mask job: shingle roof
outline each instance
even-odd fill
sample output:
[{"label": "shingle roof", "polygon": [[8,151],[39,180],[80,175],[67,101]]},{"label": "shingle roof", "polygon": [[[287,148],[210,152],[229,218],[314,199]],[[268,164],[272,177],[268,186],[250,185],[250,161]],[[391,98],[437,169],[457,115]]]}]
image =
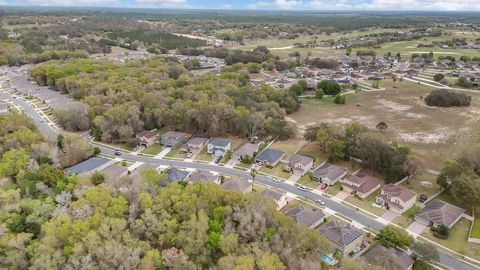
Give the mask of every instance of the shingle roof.
[{"label": "shingle roof", "polygon": [[367,175],[360,175],[356,174],[358,175],[352,175],[347,177],[346,179],[351,182],[353,182],[359,184],[359,186],[352,186],[346,183],[343,184],[357,191],[362,193],[366,193],[381,184],[382,181],[380,179]]},{"label": "shingle roof", "polygon": [[191,182],[199,182],[204,183],[206,184],[215,182],[219,177],[218,175],[215,175],[208,171],[201,170],[195,172],[190,175],[189,180]]},{"label": "shingle roof", "polygon": [[251,188],[252,185],[247,179],[232,177],[224,182],[222,185],[223,188],[227,190],[231,190],[244,192],[245,191]]},{"label": "shingle roof", "polygon": [[345,247],[356,239],[360,237],[364,234],[363,231],[354,227],[350,223],[346,223],[338,221],[332,221],[327,224],[323,226],[318,230],[320,234],[324,235],[326,238],[342,247]]},{"label": "shingle roof", "polygon": [[257,151],[258,151],[259,146],[257,144],[245,143],[236,150],[234,154],[240,156],[248,155],[251,156]]},{"label": "shingle roof", "polygon": [[465,210],[461,208],[445,202],[437,199],[434,199],[428,204],[418,213],[415,215],[421,218],[439,224],[449,227],[463,214]]},{"label": "shingle roof", "polygon": [[230,145],[230,141],[227,139],[219,138],[215,138],[211,140],[209,144],[220,147],[224,147],[228,145],[229,143]]},{"label": "shingle roof", "polygon": [[313,158],[297,154],[293,154],[295,155],[290,156],[288,160],[288,162],[290,162],[296,164],[300,164],[305,166],[312,162],[313,162]]},{"label": "shingle roof", "polygon": [[347,172],[347,169],[342,167],[338,166],[328,163],[324,163],[323,165],[315,169],[313,173],[314,177],[318,178],[322,178],[326,177],[330,180],[334,180],[338,178]]},{"label": "shingle roof", "polygon": [[416,193],[412,191],[408,190],[396,185],[391,184],[386,186],[381,190],[387,193],[389,195],[398,197],[405,202],[416,196]]},{"label": "shingle roof", "polygon": [[271,198],[277,201],[280,200],[285,193],[283,193],[275,189],[268,188],[270,189],[266,189],[260,193],[260,196],[267,197],[267,198]]},{"label": "shingle roof", "polygon": [[74,174],[79,174],[95,170],[96,169],[110,161],[112,161],[110,159],[97,157],[93,157],[89,159],[88,159],[73,166],[67,169],[68,172]]},{"label": "shingle roof", "polygon": [[113,164],[107,167],[100,171],[105,175],[105,177],[113,180],[117,180],[114,178],[120,177],[120,175],[125,174],[128,170],[127,168],[120,166],[116,164]]},{"label": "shingle roof", "polygon": [[137,139],[138,138],[151,138],[156,136],[156,133],[152,131],[143,131],[136,134]]},{"label": "shingle roof", "polygon": [[280,159],[284,154],[284,152],[277,150],[270,149],[266,148],[268,149],[264,149],[261,153],[257,155],[256,160],[265,161],[270,162],[268,163],[273,163]]},{"label": "shingle roof", "polygon": [[208,140],[207,138],[197,137],[193,137],[189,140],[188,140],[186,144],[188,145],[195,146],[201,145],[205,144]]},{"label": "shingle roof", "polygon": [[406,270],[410,268],[413,264],[413,259],[406,253],[402,251],[396,249],[392,247],[386,248],[380,245],[376,245],[376,246],[367,251],[362,257],[368,265],[378,265],[378,258],[386,256],[387,254],[391,254],[393,259],[393,265],[389,265],[389,269],[396,270]]},{"label": "shingle roof", "polygon": [[294,218],[297,224],[303,224],[309,227],[316,223],[317,222],[321,219],[325,217],[325,215],[322,211],[318,209],[314,210],[311,208],[301,205],[297,207],[292,209],[287,212],[286,213],[287,216],[292,217]]},{"label": "shingle roof", "polygon": [[171,182],[179,182],[184,180],[189,174],[189,172],[187,171],[181,170],[175,167],[174,167],[167,169],[168,179]]}]

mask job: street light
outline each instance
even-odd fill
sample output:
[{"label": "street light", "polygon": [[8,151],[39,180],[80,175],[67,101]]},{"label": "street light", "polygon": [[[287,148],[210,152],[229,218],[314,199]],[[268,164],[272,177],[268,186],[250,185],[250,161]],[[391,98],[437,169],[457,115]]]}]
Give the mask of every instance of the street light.
[{"label": "street light", "polygon": [[250,174],[252,177],[253,182],[252,183],[252,193],[254,189],[255,179],[257,172],[255,169],[251,169]]}]

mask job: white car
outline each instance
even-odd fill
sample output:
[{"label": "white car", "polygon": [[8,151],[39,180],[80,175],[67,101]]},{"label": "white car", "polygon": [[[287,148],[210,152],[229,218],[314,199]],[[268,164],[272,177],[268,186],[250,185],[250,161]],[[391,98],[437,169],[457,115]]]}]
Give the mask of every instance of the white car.
[{"label": "white car", "polygon": [[318,199],[313,200],[316,201],[314,202],[321,205],[324,206],[325,204],[323,201],[317,198]]}]

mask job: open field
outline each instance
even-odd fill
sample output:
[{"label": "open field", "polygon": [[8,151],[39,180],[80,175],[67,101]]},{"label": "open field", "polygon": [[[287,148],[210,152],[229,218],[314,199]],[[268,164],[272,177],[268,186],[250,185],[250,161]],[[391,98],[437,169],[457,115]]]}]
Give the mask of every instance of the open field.
[{"label": "open field", "polygon": [[436,176],[432,174],[424,172],[420,172],[409,179],[409,183],[404,182],[400,185],[411,190],[415,192],[419,195],[421,194],[425,194],[429,198],[435,194],[440,190],[440,186],[436,183]]},{"label": "open field", "polygon": [[478,139],[476,135],[480,129],[477,124],[480,119],[480,93],[468,93],[473,99],[470,107],[443,108],[427,107],[422,99],[434,88],[406,81],[384,80],[379,84],[387,89],[384,91],[352,93],[347,95],[347,103],[344,105],[330,104],[312,99],[302,103],[300,110],[288,116],[298,123],[299,129],[324,122],[343,125],[356,121],[364,124],[373,130],[379,122],[384,121],[388,124],[389,128],[385,133],[388,138],[412,145],[414,154],[419,157],[420,161],[431,168],[440,168],[444,159],[453,158],[458,154],[471,147],[474,143],[478,144]]},{"label": "open field", "polygon": [[290,140],[278,141],[275,142],[268,148],[276,150],[283,151],[287,157],[291,155],[300,147],[302,142],[297,140],[289,139]]}]

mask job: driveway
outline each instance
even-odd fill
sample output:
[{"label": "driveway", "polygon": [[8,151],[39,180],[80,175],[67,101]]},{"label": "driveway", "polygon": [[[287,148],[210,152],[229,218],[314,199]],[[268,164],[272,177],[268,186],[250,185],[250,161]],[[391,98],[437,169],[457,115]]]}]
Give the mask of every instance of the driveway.
[{"label": "driveway", "polygon": [[288,180],[288,181],[295,182],[300,178],[301,178],[301,175],[294,174],[290,176]]},{"label": "driveway", "polygon": [[427,227],[427,226],[416,221],[415,221],[407,227],[407,231],[408,231],[417,235],[420,235]]},{"label": "driveway", "polygon": [[154,157],[157,159],[161,159],[165,157],[172,149],[173,148],[167,147],[163,149],[159,154]]},{"label": "driveway", "polygon": [[397,217],[400,215],[390,210],[388,210],[380,217],[386,220],[391,222],[392,221]]},{"label": "driveway", "polygon": [[342,201],[346,199],[346,198],[350,196],[350,193],[345,191],[341,191],[339,192],[335,195],[335,199],[336,198]]}]

